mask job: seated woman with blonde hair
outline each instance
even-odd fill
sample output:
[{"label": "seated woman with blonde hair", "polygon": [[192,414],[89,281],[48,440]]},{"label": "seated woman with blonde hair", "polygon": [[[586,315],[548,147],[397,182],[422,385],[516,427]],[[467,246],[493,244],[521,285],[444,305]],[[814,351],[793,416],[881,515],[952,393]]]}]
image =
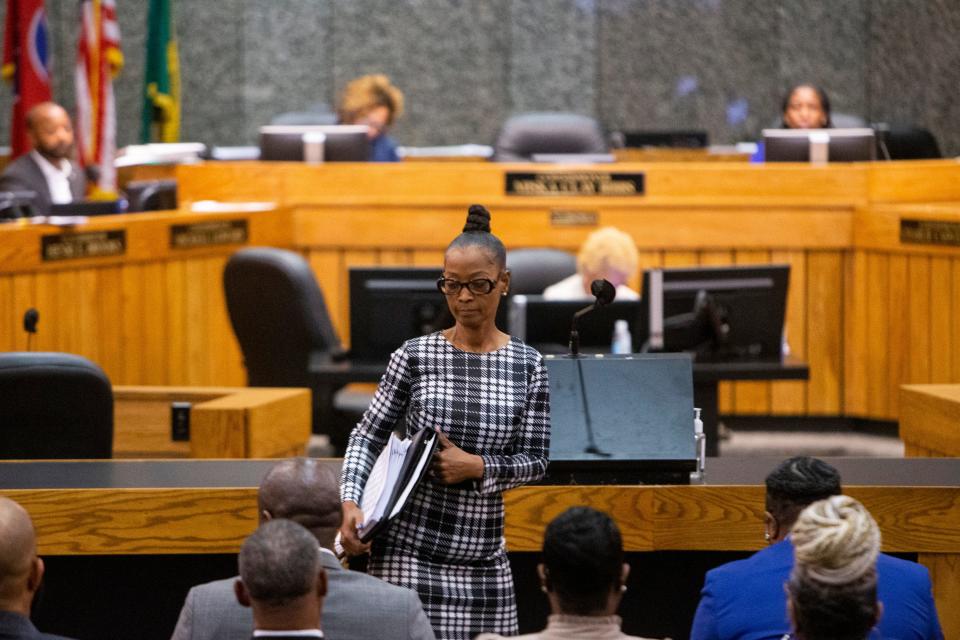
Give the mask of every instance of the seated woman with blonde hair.
[{"label": "seated woman with blonde hair", "polygon": [[637,272],[639,261],[638,250],[631,236],[613,226],[602,228],[590,234],[581,247],[577,259],[577,273],[546,288],[543,293],[544,298],[550,300],[592,300],[590,285],[595,279],[606,279],[616,287],[616,300],[637,300],[640,296],[626,284]]},{"label": "seated woman with blonde hair", "polygon": [[849,496],[838,495],[810,504],[800,515],[791,532],[795,555],[795,564],[787,584],[788,606],[794,632],[786,637],[798,640],[863,640],[874,637],[870,634],[882,614],[882,606],[877,597],[877,559],[880,549],[880,532],[875,521],[863,505]]},{"label": "seated woman with blonde hair", "polygon": [[[621,630],[621,619],[616,613],[626,588],[626,582],[630,567],[625,563],[620,532],[616,524],[607,514],[588,507],[572,507],[551,521],[546,528],[543,546],[543,563],[537,567],[543,591],[549,600],[551,612],[545,629],[535,634],[519,636],[516,640],[644,640],[638,637],[626,635]],[[504,636],[492,634],[480,634],[475,640],[501,640]]]},{"label": "seated woman with blonde hair", "polygon": [[387,76],[382,74],[364,75],[353,80],[346,86],[337,109],[338,120],[340,124],[356,124],[365,125],[369,128],[368,135],[371,146],[371,162],[389,162],[398,161],[397,143],[385,133],[403,112],[404,98],[402,92],[392,84]]}]

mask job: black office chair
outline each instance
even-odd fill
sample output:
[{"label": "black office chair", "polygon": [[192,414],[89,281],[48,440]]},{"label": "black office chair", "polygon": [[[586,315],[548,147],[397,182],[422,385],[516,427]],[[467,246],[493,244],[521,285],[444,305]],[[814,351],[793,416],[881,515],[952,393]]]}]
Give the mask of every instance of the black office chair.
[{"label": "black office chair", "polygon": [[271,125],[334,125],[338,123],[337,115],[333,111],[327,103],[317,103],[309,106],[303,111],[284,112],[273,117],[270,122]]},{"label": "black office chair", "polygon": [[927,129],[915,126],[893,125],[880,124],[876,126],[879,146],[878,159],[902,160],[915,159],[933,159],[942,157],[941,151],[934,135]]},{"label": "black office chair", "polygon": [[162,210],[174,210],[178,207],[177,190],[177,181],[169,179],[153,180],[131,181],[126,185],[125,190],[128,203],[127,211],[131,213]]},{"label": "black office chair", "polygon": [[73,354],[38,352],[0,352],[0,459],[72,459],[111,458],[113,443],[113,399],[111,383],[102,370],[88,359]]},{"label": "black office chair", "polygon": [[511,274],[510,294],[541,295],[545,288],[577,272],[576,257],[565,251],[546,248],[532,248],[507,251],[506,264]]},{"label": "black office chair", "polygon": [[527,113],[509,117],[501,128],[494,146],[495,150],[494,159],[501,162],[514,161],[529,161],[534,154],[602,154],[608,151],[607,142],[601,127],[595,119],[586,116],[569,113],[546,112],[542,113]]},{"label": "black office chair", "polygon": [[342,451],[350,432],[369,402],[370,394],[337,393],[344,385],[319,380],[312,374],[318,369],[346,359],[346,354],[330,319],[322,292],[306,260],[298,253],[272,248],[248,248],[237,252],[228,260],[223,277],[227,306],[232,326],[242,350],[249,386],[304,387],[311,389],[313,398],[313,431],[328,434],[333,445]]}]

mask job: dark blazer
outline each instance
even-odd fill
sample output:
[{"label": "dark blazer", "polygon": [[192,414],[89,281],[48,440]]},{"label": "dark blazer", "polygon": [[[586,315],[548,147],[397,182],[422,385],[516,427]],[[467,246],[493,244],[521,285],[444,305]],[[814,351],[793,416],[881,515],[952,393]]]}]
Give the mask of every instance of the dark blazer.
[{"label": "dark blazer", "polygon": [[40,633],[28,618],[17,613],[6,611],[0,611],[0,640],[71,640],[62,636]]},{"label": "dark blazer", "polygon": [[[690,636],[690,640],[719,640],[736,638],[740,640],[780,640],[790,629],[783,585],[788,579],[794,561],[792,545],[789,538],[766,548],[743,560],[727,563],[707,573]],[[877,562],[877,595],[884,607],[880,622],[869,638],[895,638],[899,640],[942,640],[943,636],[936,612],[928,570],[921,565],[880,553]]]},{"label": "dark blazer", "polygon": [[[9,164],[0,177],[0,191],[32,191],[37,194],[33,203],[36,215],[49,215],[51,203],[51,197],[45,176],[40,167],[34,159],[30,152],[21,156]],[[74,162],[69,180],[73,201],[79,201],[84,199],[86,184],[85,174]]]}]

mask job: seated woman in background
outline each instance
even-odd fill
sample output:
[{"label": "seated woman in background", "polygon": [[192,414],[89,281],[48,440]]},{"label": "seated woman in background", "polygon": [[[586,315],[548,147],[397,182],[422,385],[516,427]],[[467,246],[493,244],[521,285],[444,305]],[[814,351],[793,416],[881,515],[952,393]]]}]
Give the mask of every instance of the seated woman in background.
[{"label": "seated woman in background", "polygon": [[400,160],[397,154],[397,143],[385,131],[402,115],[404,100],[402,92],[391,84],[387,75],[376,74],[359,77],[347,84],[337,109],[338,122],[342,124],[359,124],[368,126],[371,146],[371,162],[392,162]]},{"label": "seated woman in background", "polygon": [[631,236],[613,227],[604,227],[590,234],[581,247],[577,259],[577,273],[546,288],[543,293],[544,298],[551,300],[591,300],[590,286],[593,280],[602,278],[611,282],[616,288],[616,300],[637,300],[640,296],[626,284],[637,272],[639,260],[637,248]]},{"label": "seated woman in background", "polygon": [[801,84],[793,87],[784,97],[782,105],[782,124],[784,128],[795,129],[831,128],[830,102],[824,90],[813,84]]},{"label": "seated woman in background", "polygon": [[[521,636],[517,640],[555,640],[592,638],[608,640],[638,638],[621,632],[621,618],[615,614],[626,589],[625,583],[631,567],[625,563],[620,532],[615,522],[606,514],[588,507],[572,507],[550,522],[546,529],[543,546],[543,562],[537,566],[542,588],[550,603],[551,612],[546,628],[538,633]],[[503,636],[482,633],[476,640],[500,640]]]},{"label": "seated woman in background", "polygon": [[790,637],[799,640],[866,640],[880,618],[882,606],[877,599],[877,578],[876,563],[880,548],[880,534],[877,524],[863,505],[849,496],[838,495],[810,504],[800,515],[791,532],[791,537],[795,551],[795,564],[787,584],[789,613],[794,627]]}]

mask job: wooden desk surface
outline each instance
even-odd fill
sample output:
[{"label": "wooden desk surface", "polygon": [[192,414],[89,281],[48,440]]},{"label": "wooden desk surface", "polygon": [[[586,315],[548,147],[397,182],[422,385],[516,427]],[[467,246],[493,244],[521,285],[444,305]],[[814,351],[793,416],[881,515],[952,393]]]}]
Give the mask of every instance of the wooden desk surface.
[{"label": "wooden desk surface", "polygon": [[[24,504],[35,520],[43,554],[74,554],[210,553],[233,552],[256,525],[256,486],[274,461],[240,460],[232,461],[168,461],[0,462],[0,492]],[[709,461],[705,485],[673,486],[530,486],[505,493],[508,548],[517,551],[538,551],[547,522],[571,505],[587,504],[610,512],[622,526],[626,548],[632,551],[679,550],[751,550],[762,546],[763,478],[781,460],[777,458],[720,458]],[[960,553],[960,459],[827,459],[840,470],[851,494],[862,499],[882,526],[885,550]],[[339,467],[340,460],[329,460],[327,464]]]},{"label": "wooden desk surface", "polygon": [[[0,462],[0,493],[21,503],[33,517],[42,555],[130,555],[235,553],[257,523],[256,486],[273,461],[245,460],[237,461],[182,461]],[[762,547],[763,478],[781,459],[777,458],[711,459],[704,486],[541,486],[519,488],[505,493],[507,547],[512,551],[539,551],[546,523],[571,505],[588,505],[609,512],[619,524],[627,551],[752,551]],[[918,552],[920,561],[930,570],[934,592],[946,638],[960,633],[960,597],[955,590],[960,581],[960,459],[828,459],[843,475],[846,492],[861,500],[879,522],[885,551]],[[328,460],[327,464],[339,466],[340,460]]]}]

